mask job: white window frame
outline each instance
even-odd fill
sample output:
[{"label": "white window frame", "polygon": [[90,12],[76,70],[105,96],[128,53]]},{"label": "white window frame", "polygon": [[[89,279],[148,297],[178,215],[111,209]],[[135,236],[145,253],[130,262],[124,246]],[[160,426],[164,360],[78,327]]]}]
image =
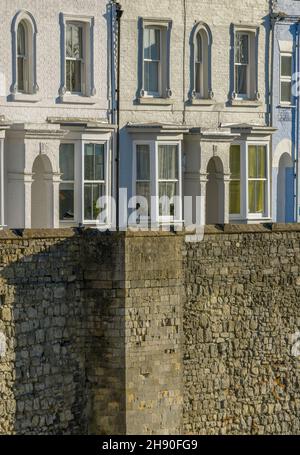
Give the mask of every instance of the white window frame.
[{"label": "white window frame", "polygon": [[[156,148],[155,152],[156,156],[156,193],[157,197],[156,210],[158,215],[159,223],[172,223],[181,222],[182,216],[182,153],[181,144],[176,141],[156,141]],[[160,145],[165,146],[169,145],[174,146],[174,145],[178,147],[178,180],[165,180],[159,179],[159,172],[158,165],[159,167],[158,152]],[[167,181],[173,183],[178,182],[178,195],[175,195],[179,198],[179,202],[178,206],[175,206],[175,213],[174,217],[170,216],[160,216],[159,211],[159,183]]]},{"label": "white window frame", "polygon": [[[293,79],[292,81],[293,75],[293,53],[291,52],[280,52],[280,63],[279,61],[280,69],[279,75],[280,79],[279,83],[280,99],[280,105],[290,106],[292,103],[292,85]],[[290,57],[291,59],[291,76],[282,76],[282,57]],[[288,101],[284,101],[281,99],[282,91],[282,84],[283,82],[287,82],[291,84],[291,97],[289,103]]]},{"label": "white window frame", "polygon": [[[19,54],[18,49],[18,42],[17,45],[17,79],[18,91],[19,93],[28,94],[30,89],[29,88],[29,73],[30,69],[29,68],[30,64],[29,53],[29,33],[28,26],[25,20],[23,20],[19,22],[17,30],[17,42],[18,40],[19,29],[21,25],[22,26],[24,27],[24,35],[25,33],[24,40],[25,38],[24,47],[24,54]],[[22,91],[19,86],[19,59],[22,59],[23,71],[23,85],[24,87]]]},{"label": "white window frame", "polygon": [[[141,18],[140,27],[142,34],[139,44],[141,47],[138,54],[142,56],[138,59],[141,66],[139,73],[140,80],[139,81],[139,94],[140,98],[151,99],[164,99],[172,97],[171,82],[171,38],[172,20],[167,18]],[[159,93],[153,93],[145,91],[144,82],[145,82],[144,71],[145,62],[144,55],[144,30],[148,28],[160,29],[160,52],[159,89]]]},{"label": "white window frame", "polygon": [[[194,60],[195,58],[194,67],[194,74],[195,82],[194,80],[195,93],[200,97],[204,97],[204,80],[203,82],[204,76],[204,47],[203,38],[201,34],[202,28],[197,31],[195,42],[196,42],[195,55]],[[197,66],[199,66],[200,80],[200,86],[198,91],[197,89]],[[202,59],[199,61],[198,57],[199,53],[199,45],[198,37],[200,38],[201,42],[201,53]]]},{"label": "white window frame", "polygon": [[[82,32],[82,58],[76,58],[68,57],[66,52],[65,61],[65,77],[66,93],[69,95],[83,95],[85,92],[85,83],[86,73],[85,69],[86,51],[86,27],[84,23],[76,21],[66,21],[66,32],[69,25],[73,25],[81,28]],[[73,61],[75,62],[80,61],[81,83],[81,88],[79,92],[73,91],[69,91],[67,88],[67,61]],[[67,34],[65,40],[65,47],[66,45]]]},{"label": "white window frame", "polygon": [[132,173],[133,177],[132,185],[133,197],[139,196],[137,194],[137,147],[140,145],[145,145],[149,146],[150,160],[150,202],[151,206],[149,208],[150,213],[149,217],[144,217],[143,221],[150,221],[152,218],[153,207],[152,206],[152,197],[155,193],[155,181],[153,177],[155,174],[155,142],[153,141],[141,140],[137,140],[133,142],[133,169]]},{"label": "white window frame", "polygon": [[[61,84],[59,90],[59,95],[62,102],[72,102],[76,103],[85,102],[90,99],[90,103],[94,105],[93,97],[95,97],[96,93],[94,74],[94,48],[95,44],[94,35],[94,16],[78,15],[61,13],[60,18],[62,47],[61,54]],[[82,88],[81,93],[67,92],[66,81],[66,45],[67,23],[73,23],[80,24],[83,28],[83,59],[84,63],[82,66],[82,77],[81,84]]]},{"label": "white window frame", "polygon": [[[13,19],[11,31],[12,33],[12,56],[13,60],[12,77],[12,85],[11,92],[13,101],[22,101],[35,102],[39,101],[37,94],[39,90],[39,87],[37,83],[37,67],[36,63],[37,35],[38,32],[35,20],[31,13],[22,9],[17,13]],[[24,90],[20,91],[18,87],[18,30],[20,22],[23,22],[25,26],[25,30],[27,41],[27,50],[26,54],[27,60],[26,64],[27,68],[27,75],[26,86]]]},{"label": "white window frame", "polygon": [[[270,219],[271,201],[271,189],[270,168],[271,170],[270,161],[270,145],[269,141],[247,140],[249,141],[236,141],[231,145],[240,145],[241,161],[240,159],[241,167],[241,171],[240,175],[241,183],[241,214],[229,214],[229,219],[233,221],[241,220],[246,221],[266,221]],[[250,178],[249,180],[248,157],[248,148],[253,145],[254,146],[266,146],[266,175],[265,196],[265,211],[263,214],[257,213],[249,213],[249,189],[248,187]]]},{"label": "white window frame", "polygon": [[158,63],[158,92],[154,92],[148,91],[144,88],[144,96],[146,97],[150,97],[154,98],[157,97],[161,97],[162,93],[162,48],[163,42],[162,44],[164,34],[162,28],[158,26],[152,25],[151,26],[147,26],[143,29],[145,33],[146,28],[147,29],[152,29],[156,31],[159,31],[160,40],[159,41],[160,47],[159,45],[160,59],[158,60],[146,59],[144,56],[144,47],[145,43],[143,38],[143,85],[145,88],[145,63],[148,62],[154,62]]},{"label": "white window frame", "polygon": [[[82,216],[82,220],[83,224],[87,225],[98,226],[108,226],[111,221],[111,208],[109,205],[109,199],[110,193],[109,189],[110,181],[109,175],[110,161],[110,148],[108,140],[87,140],[82,141],[81,160],[82,173],[81,186],[81,198]],[[84,193],[85,183],[104,183],[105,187],[106,206],[106,210],[108,214],[107,223],[99,223],[99,220],[91,220],[85,219],[85,214]],[[105,181],[95,181],[85,180],[85,169],[84,158],[85,146],[90,144],[97,145],[104,145],[104,163]]]},{"label": "white window frame", "polygon": [[[229,212],[229,216],[230,220],[240,220],[243,215],[243,209],[244,199],[243,195],[244,191],[243,185],[244,186],[244,177],[245,172],[243,164],[242,165],[243,156],[242,156],[244,151],[243,148],[243,143],[240,141],[236,141],[230,145],[235,145],[240,147],[240,180],[239,178],[240,184],[240,213],[238,214],[230,214]],[[230,182],[233,181],[237,181],[237,179],[232,179],[230,174]],[[230,188],[229,186],[229,190],[230,192]]]},{"label": "white window frame", "polygon": [[[249,141],[246,144],[246,152],[245,156],[246,160],[246,202],[247,216],[249,220],[254,219],[270,219],[270,159],[269,142]],[[262,146],[266,147],[266,179],[259,179],[249,178],[248,156],[249,150],[249,146]],[[258,180],[262,180],[266,181],[265,190],[265,211],[263,214],[257,213],[253,213],[249,212],[249,181],[255,181]]]},{"label": "white window frame", "polygon": [[[234,39],[234,90],[236,94],[236,98],[239,99],[243,100],[251,98],[250,97],[250,77],[251,59],[252,45],[251,41],[252,41],[250,33],[247,31],[240,30],[236,30],[235,32]],[[236,60],[236,40],[237,34],[244,35],[248,37],[248,63],[246,64],[237,63]],[[243,94],[245,93],[240,94],[237,92],[236,81],[236,71],[238,66],[245,66],[247,67],[246,74],[246,81],[247,93]]]},{"label": "white window frame", "polygon": [[[64,145],[63,144],[67,145],[71,144],[74,148],[74,180],[63,180],[61,179],[60,185],[63,184],[73,184],[74,192],[74,203],[73,201],[74,207],[74,219],[65,220],[61,219],[59,219],[59,223],[65,225],[71,225],[78,224],[76,220],[78,219],[78,208],[76,202],[76,177],[77,169],[76,148],[76,144],[74,141],[70,141],[64,140],[66,141],[61,141],[60,145]],[[59,210],[60,208],[60,203],[59,205]],[[60,154],[60,149],[59,152]],[[60,187],[59,190],[60,192]]]},{"label": "white window frame", "polygon": [[[182,178],[182,142],[177,140],[176,141],[168,140],[154,140],[150,141],[140,140],[135,140],[133,143],[133,181],[132,186],[133,192],[133,196],[136,196],[136,176],[137,178],[136,169],[137,161],[136,154],[138,145],[149,145],[150,151],[150,174],[151,182],[150,186],[151,190],[151,203],[155,196],[155,204],[151,204],[150,211],[150,217],[152,224],[171,224],[182,223],[182,189],[183,185]],[[159,214],[159,185],[158,154],[158,150],[160,145],[164,146],[169,145],[178,147],[178,181],[178,200],[177,208],[175,205],[175,216],[161,217]]]}]

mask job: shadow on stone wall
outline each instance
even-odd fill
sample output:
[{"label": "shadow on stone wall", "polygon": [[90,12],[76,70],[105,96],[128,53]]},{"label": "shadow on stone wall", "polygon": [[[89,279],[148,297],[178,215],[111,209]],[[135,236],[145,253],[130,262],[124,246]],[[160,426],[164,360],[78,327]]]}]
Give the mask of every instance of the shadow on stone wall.
[{"label": "shadow on stone wall", "polygon": [[[58,231],[54,237],[45,233],[28,233],[23,237],[10,233],[6,240],[1,233],[0,246],[0,331],[5,337],[0,359],[0,388],[1,392],[0,415],[0,434],[76,434],[97,433],[105,434],[110,431],[121,434],[125,429],[124,413],[125,409],[124,398],[125,377],[124,366],[124,324],[122,292],[118,289],[124,266],[120,263],[122,243],[108,235],[95,236],[91,233],[79,234],[68,232],[69,238],[65,238],[65,233]],[[114,306],[110,304],[114,297]]]}]

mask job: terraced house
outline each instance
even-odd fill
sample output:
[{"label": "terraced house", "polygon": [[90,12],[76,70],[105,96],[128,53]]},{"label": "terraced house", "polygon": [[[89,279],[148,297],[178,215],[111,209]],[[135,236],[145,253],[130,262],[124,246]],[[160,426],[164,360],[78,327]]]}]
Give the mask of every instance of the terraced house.
[{"label": "terraced house", "polygon": [[94,224],[99,213],[98,196],[109,196],[111,192],[112,136],[114,129],[109,111],[110,89],[109,76],[110,60],[109,43],[110,17],[109,6],[105,0],[54,0],[50,2],[43,0],[7,1],[1,0],[0,86],[1,144],[1,225],[18,228],[62,227],[83,224]]},{"label": "terraced house", "polygon": [[[140,0],[123,0],[122,7],[124,12],[121,22],[120,79],[120,119],[121,139],[120,162],[120,185],[128,190],[128,197],[137,194],[153,202],[145,208],[137,201],[139,219],[151,219],[153,223],[182,223],[185,217],[184,196],[201,196],[199,202],[194,203],[194,219],[200,216],[204,224],[235,222],[242,223],[263,222],[271,220],[271,174],[270,140],[274,130],[270,125],[269,100],[269,0],[250,0],[241,7],[240,2],[224,1],[167,0],[147,2]],[[164,196],[171,198],[170,205],[158,201]]]},{"label": "terraced house", "polygon": [[272,15],[272,48],[273,52],[272,85],[272,123],[276,128],[273,143],[273,219],[282,222],[292,222],[300,220],[299,172],[299,119],[300,112],[298,83],[300,66],[299,51],[299,38],[300,2],[296,0],[278,0],[273,2]]},{"label": "terraced house", "polygon": [[[116,216],[115,207],[120,208],[119,225],[125,229],[128,224],[177,224],[199,221],[203,224],[228,223],[254,223],[275,220],[294,221],[296,192],[291,151],[281,159],[281,150],[286,148],[278,132],[271,144],[272,135],[286,121],[281,118],[295,115],[293,100],[282,102],[277,110],[275,79],[286,92],[290,88],[290,71],[280,79],[277,66],[278,58],[271,59],[275,32],[271,33],[270,5],[280,13],[281,3],[267,0],[249,0],[241,10],[239,2],[211,0],[165,0],[145,3],[141,0],[124,0],[121,5],[113,1],[53,0],[50,7],[45,0],[2,1],[1,29],[4,38],[0,50],[0,113],[1,117],[0,202],[0,225],[16,228],[77,226],[82,225],[111,228]],[[290,67],[288,38],[277,38],[283,43],[283,61]],[[273,113],[271,109],[271,91],[274,87]],[[293,132],[287,129],[289,142]]]}]

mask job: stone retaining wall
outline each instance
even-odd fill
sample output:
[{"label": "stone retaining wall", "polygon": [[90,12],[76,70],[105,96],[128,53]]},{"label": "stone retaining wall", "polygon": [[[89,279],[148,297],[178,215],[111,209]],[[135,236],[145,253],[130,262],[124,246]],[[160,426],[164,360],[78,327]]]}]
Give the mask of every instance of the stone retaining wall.
[{"label": "stone retaining wall", "polygon": [[240,226],[208,227],[202,242],[187,244],[183,233],[121,233],[103,234],[90,230],[77,231],[67,230],[46,231],[0,232],[0,434],[220,434],[282,434],[300,433],[300,366],[295,335],[300,328],[300,225],[268,226]]}]

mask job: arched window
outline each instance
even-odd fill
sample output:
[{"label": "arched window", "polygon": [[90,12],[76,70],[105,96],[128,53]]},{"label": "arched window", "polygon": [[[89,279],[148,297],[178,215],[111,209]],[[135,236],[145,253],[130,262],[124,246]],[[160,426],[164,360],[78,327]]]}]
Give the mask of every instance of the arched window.
[{"label": "arched window", "polygon": [[28,93],[29,88],[28,85],[28,39],[27,34],[26,25],[25,21],[21,21],[18,26],[17,39],[17,76],[18,90],[19,92]]},{"label": "arched window", "polygon": [[212,99],[213,97],[211,82],[211,43],[212,43],[210,31],[206,24],[199,23],[194,31],[192,44],[193,48],[192,56],[193,60],[192,65],[192,99]]},{"label": "arched window", "polygon": [[35,21],[30,13],[22,10],[17,13],[13,20],[12,24],[13,66],[12,70],[13,78],[11,91],[15,100],[18,100],[18,96],[22,97],[30,95],[31,96],[37,93],[38,87],[36,77],[36,42],[37,30]]}]

